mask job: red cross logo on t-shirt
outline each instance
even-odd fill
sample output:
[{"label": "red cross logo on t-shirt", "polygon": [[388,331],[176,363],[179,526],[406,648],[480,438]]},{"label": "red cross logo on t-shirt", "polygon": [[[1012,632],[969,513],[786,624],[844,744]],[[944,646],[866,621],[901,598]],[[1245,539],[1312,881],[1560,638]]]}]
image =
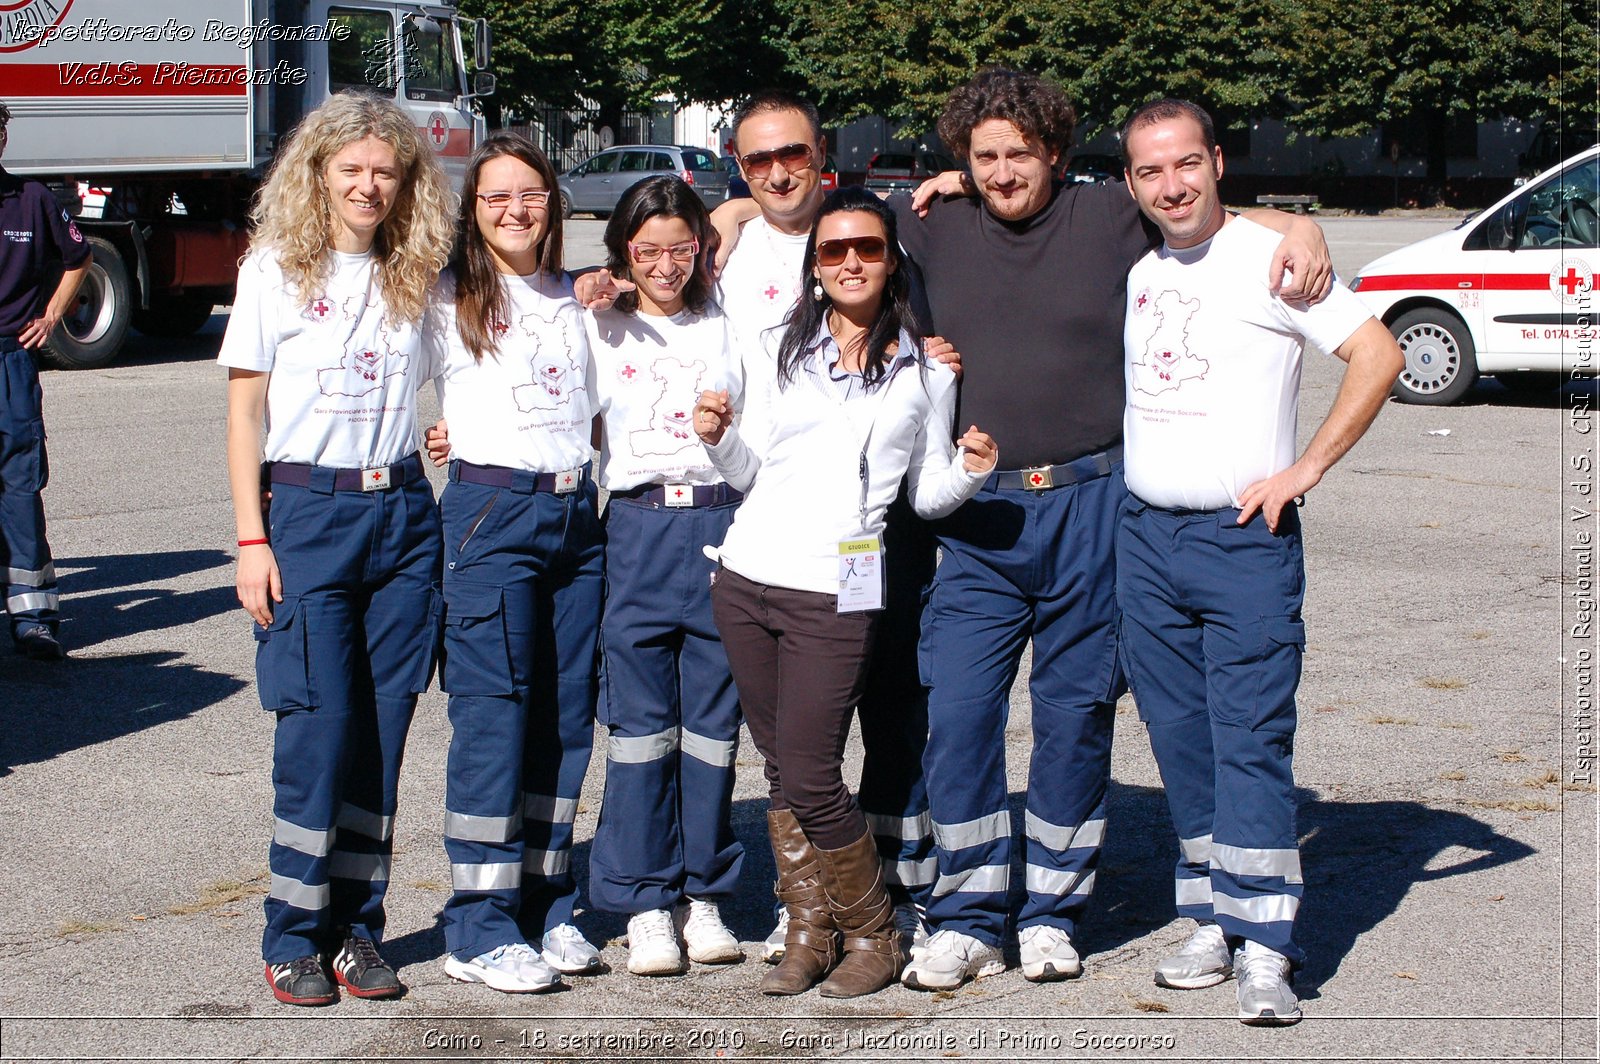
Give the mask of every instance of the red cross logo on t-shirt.
[{"label": "red cross logo on t-shirt", "polygon": [[769,300],[775,300],[779,294],[778,288],[774,285],[769,285],[769,287],[763,292]]},{"label": "red cross logo on t-shirt", "polygon": [[309,308],[310,312],[318,321],[325,320],[328,315],[334,310],[333,306],[325,300],[318,298]]}]

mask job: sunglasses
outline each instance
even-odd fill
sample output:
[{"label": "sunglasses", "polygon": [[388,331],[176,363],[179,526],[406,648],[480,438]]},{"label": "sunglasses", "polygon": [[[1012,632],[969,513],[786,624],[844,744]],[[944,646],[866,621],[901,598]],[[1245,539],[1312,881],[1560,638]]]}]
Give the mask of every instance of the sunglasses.
[{"label": "sunglasses", "polygon": [[490,209],[503,212],[509,208],[515,199],[519,199],[523,206],[530,210],[539,210],[547,206],[550,195],[549,190],[529,190],[516,194],[506,191],[493,191],[485,193],[477,193],[477,197]]},{"label": "sunglasses", "polygon": [[884,238],[873,236],[845,238],[822,241],[816,247],[816,261],[819,266],[830,267],[843,265],[851,249],[855,251],[859,260],[864,263],[877,263],[885,260],[887,252],[887,245]]},{"label": "sunglasses", "polygon": [[628,243],[627,246],[634,262],[640,264],[655,263],[665,252],[673,261],[684,262],[692,261],[699,252],[700,246],[698,239],[664,248],[656,245]]},{"label": "sunglasses", "polygon": [[787,171],[804,170],[813,165],[813,148],[809,145],[801,143],[794,143],[770,150],[758,151],[741,156],[741,162],[747,175],[759,179],[766,177],[775,162],[779,163]]}]

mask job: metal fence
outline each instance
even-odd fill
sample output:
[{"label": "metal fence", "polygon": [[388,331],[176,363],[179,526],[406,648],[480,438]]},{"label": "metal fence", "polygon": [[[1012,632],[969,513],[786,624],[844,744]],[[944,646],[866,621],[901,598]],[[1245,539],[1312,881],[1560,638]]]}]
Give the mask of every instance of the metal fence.
[{"label": "metal fence", "polygon": [[[614,145],[651,143],[653,128],[652,116],[643,112],[623,111],[617,128],[603,122],[600,108],[544,106],[526,117],[525,122],[507,127],[528,137],[544,151],[558,171],[564,173],[600,150]],[[604,131],[609,129],[611,136],[605,138]]]}]

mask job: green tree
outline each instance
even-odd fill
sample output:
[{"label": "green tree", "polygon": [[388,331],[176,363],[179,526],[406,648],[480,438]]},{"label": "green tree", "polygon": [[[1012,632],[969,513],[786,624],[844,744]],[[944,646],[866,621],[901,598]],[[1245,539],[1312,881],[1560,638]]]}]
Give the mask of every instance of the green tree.
[{"label": "green tree", "polygon": [[1535,118],[1551,111],[1552,75],[1556,57],[1548,51],[1548,24],[1557,14],[1557,4],[1549,0],[1442,0],[1428,4],[1395,4],[1385,0],[1309,0],[1301,8],[1292,51],[1291,124],[1306,132],[1326,136],[1353,135],[1390,121],[1413,118],[1426,132],[1427,177],[1441,183],[1446,175],[1448,121],[1459,116],[1480,122],[1506,115]]}]

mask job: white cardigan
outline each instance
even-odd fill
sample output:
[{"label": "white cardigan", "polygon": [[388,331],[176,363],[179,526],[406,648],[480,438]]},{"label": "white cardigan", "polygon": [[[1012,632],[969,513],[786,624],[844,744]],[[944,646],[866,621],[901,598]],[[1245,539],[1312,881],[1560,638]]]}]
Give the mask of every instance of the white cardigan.
[{"label": "white cardigan", "polygon": [[[719,551],[723,566],[749,579],[772,586],[834,595],[838,593],[839,542],[866,534],[882,535],[886,510],[909,473],[911,505],[920,516],[931,519],[947,515],[977,492],[989,474],[967,472],[952,438],[957,379],[946,366],[917,357],[869,392],[857,388],[847,401],[829,378],[824,353],[835,348],[821,337],[811,352],[815,373],[798,367],[794,380],[778,387],[776,353],[779,333],[761,351],[746,352],[744,412],[718,445],[706,448],[723,479],[747,494]],[[860,461],[865,442],[867,462],[865,521],[862,516]],[[918,350],[909,336],[901,333],[900,351]]]}]

